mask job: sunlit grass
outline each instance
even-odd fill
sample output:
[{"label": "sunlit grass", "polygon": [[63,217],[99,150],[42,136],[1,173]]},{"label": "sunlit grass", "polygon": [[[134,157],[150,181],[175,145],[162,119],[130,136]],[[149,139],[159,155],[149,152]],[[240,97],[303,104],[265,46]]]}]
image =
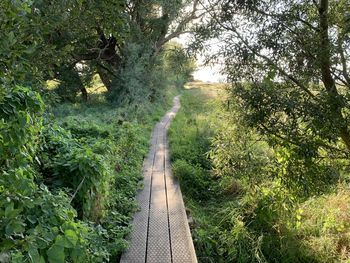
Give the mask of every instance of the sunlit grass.
[{"label": "sunlit grass", "polygon": [[344,262],[349,262],[350,256],[350,190],[348,186],[340,185],[336,193],[325,195],[318,197],[311,198],[301,205],[299,210],[300,222],[297,232],[303,243],[312,250],[314,254],[318,256],[322,262]]},{"label": "sunlit grass", "polygon": [[87,87],[88,94],[103,94],[107,92],[107,88],[105,86],[102,82],[98,74],[95,74],[92,79],[91,83],[90,83],[89,87]]},{"label": "sunlit grass", "polygon": [[59,85],[59,81],[55,80],[50,80],[46,81],[46,88],[49,90],[54,90]]},{"label": "sunlit grass", "polygon": [[[345,183],[322,195],[305,198],[298,198],[281,185],[277,178],[269,178],[263,171],[244,174],[243,165],[229,176],[223,177],[211,177],[215,172],[207,154],[213,138],[220,132],[220,136],[227,136],[220,141],[233,147],[231,154],[244,154],[243,149],[234,146],[236,141],[245,141],[245,134],[231,131],[236,122],[229,122],[231,114],[239,114],[239,111],[225,111],[229,96],[227,92],[229,85],[198,82],[189,82],[186,86],[181,99],[182,107],[171,126],[169,134],[174,173],[180,180],[187,208],[193,219],[192,232],[199,262],[250,262],[321,263],[350,262],[350,188]],[[265,140],[261,142],[265,147],[259,148],[249,147],[252,156],[260,155],[275,156]],[[223,162],[230,160],[230,156],[223,156]],[[259,141],[264,139],[260,137],[253,137]],[[249,164],[253,167],[254,157]],[[213,145],[220,148],[225,145]]]}]

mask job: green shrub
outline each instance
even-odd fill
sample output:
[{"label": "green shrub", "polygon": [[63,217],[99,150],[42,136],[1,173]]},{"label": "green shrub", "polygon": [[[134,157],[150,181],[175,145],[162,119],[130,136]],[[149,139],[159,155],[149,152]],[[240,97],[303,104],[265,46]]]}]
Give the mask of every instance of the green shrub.
[{"label": "green shrub", "polygon": [[27,169],[20,168],[15,170],[11,170],[2,174],[0,182],[1,191],[0,192],[0,217],[2,218],[0,226],[1,230],[1,253],[7,254],[11,258],[11,262],[48,262],[52,263],[69,261],[76,262],[95,262],[92,255],[87,253],[88,245],[87,239],[90,231],[93,231],[86,225],[76,221],[76,211],[70,206],[68,197],[62,192],[53,195],[44,185],[37,187],[33,180],[34,178],[33,172]]},{"label": "green shrub", "polygon": [[282,183],[301,197],[307,197],[332,191],[340,178],[336,163],[327,158],[317,161],[313,158],[303,157],[303,153],[299,152],[305,150],[298,147],[281,147],[276,149],[275,153],[277,162],[275,170]]},{"label": "green shrub", "polygon": [[[12,88],[6,88],[2,87],[1,92],[5,95],[0,100],[1,127],[0,132],[0,147],[1,151],[0,160],[2,171],[0,179],[0,230],[1,256],[11,262],[45,262],[56,263],[68,261],[75,262],[96,262],[93,253],[87,253],[87,249],[104,251],[104,247],[92,246],[87,240],[94,229],[81,222],[76,220],[76,212],[72,207],[66,194],[62,190],[54,194],[48,190],[46,186],[38,183],[39,175],[36,170],[36,166],[41,164],[37,154],[41,145],[41,138],[40,134],[43,130],[43,103],[38,93],[26,88],[16,86]],[[107,252],[103,258],[107,258]]]},{"label": "green shrub", "polygon": [[115,79],[112,85],[114,86],[113,91],[107,95],[107,99],[114,102],[118,104],[125,104],[123,105],[133,104],[133,106],[140,104],[150,99],[151,94],[150,87],[147,82],[147,73],[149,73],[147,68],[152,68],[149,58],[150,56],[149,51],[145,52],[146,48],[139,44],[133,43],[127,46],[123,51],[125,56],[123,63],[123,67],[121,69],[117,79]]},{"label": "green shrub", "polygon": [[40,159],[42,160],[41,171],[43,172],[44,182],[54,189],[65,188],[69,188],[72,196],[73,205],[77,210],[80,218],[87,218],[96,222],[103,216],[103,212],[106,201],[110,176],[108,169],[103,156],[95,153],[87,146],[83,146],[66,131],[58,126],[47,126],[43,132],[43,143]]},{"label": "green shrub", "polygon": [[[1,91],[4,95],[0,100],[0,116],[1,120],[0,133],[0,147],[1,151],[0,160],[2,171],[0,179],[0,229],[1,257],[12,262],[63,262],[102,262],[109,259],[111,250],[107,250],[106,246],[110,237],[106,237],[101,234],[105,230],[100,226],[91,226],[77,219],[77,212],[71,205],[71,198],[68,198],[65,188],[53,187],[53,181],[49,182],[50,190],[43,184],[48,182],[48,176],[56,176],[57,182],[66,180],[67,186],[73,182],[71,175],[75,173],[75,178],[86,176],[88,184],[84,186],[77,192],[77,196],[84,202],[82,206],[87,206],[91,200],[96,200],[91,195],[93,188],[90,184],[105,185],[104,177],[99,176],[107,174],[103,158],[84,147],[66,131],[58,126],[44,125],[43,120],[43,103],[39,95],[29,89],[17,86],[13,88],[2,87]],[[87,199],[86,194],[90,195]]]},{"label": "green shrub", "polygon": [[0,86],[0,94],[2,95],[0,98],[0,168],[15,167],[27,164],[33,161],[39,140],[39,133],[42,127],[42,116],[44,109],[44,104],[39,94],[27,88],[18,86],[11,88]]},{"label": "green shrub", "polygon": [[[268,139],[245,125],[241,117],[241,109],[232,104],[223,103],[221,98],[213,98],[203,84],[199,84],[200,90],[193,89],[185,91],[181,99],[182,107],[171,126],[169,134],[174,175],[179,178],[187,206],[193,218],[192,232],[197,255],[199,262],[280,262],[284,263],[325,262],[346,262],[350,259],[348,203],[348,188],[337,189],[338,194],[330,194],[336,189],[335,182],[339,179],[338,164],[333,160],[326,158],[315,163],[313,158],[300,158],[307,153],[282,146],[270,147]],[[209,192],[205,189],[215,189]],[[345,167],[342,172],[346,174]]]}]

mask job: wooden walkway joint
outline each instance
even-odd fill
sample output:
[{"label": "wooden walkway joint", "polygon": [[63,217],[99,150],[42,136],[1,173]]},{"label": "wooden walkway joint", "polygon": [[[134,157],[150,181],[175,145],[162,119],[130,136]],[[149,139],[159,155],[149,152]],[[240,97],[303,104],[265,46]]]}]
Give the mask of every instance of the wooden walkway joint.
[{"label": "wooden walkway joint", "polygon": [[130,236],[130,244],[129,248],[122,256],[120,263],[197,263],[197,260],[189,227],[182,196],[179,184],[172,174],[169,157],[169,149],[167,141],[167,131],[171,121],[175,116],[180,107],[179,95],[174,98],[174,104],[172,108],[154,128],[151,140],[151,148],[147,157],[144,162],[143,170],[144,180],[144,189],[138,193],[137,198],[140,205],[140,209],[135,215],[133,221],[133,230]]}]

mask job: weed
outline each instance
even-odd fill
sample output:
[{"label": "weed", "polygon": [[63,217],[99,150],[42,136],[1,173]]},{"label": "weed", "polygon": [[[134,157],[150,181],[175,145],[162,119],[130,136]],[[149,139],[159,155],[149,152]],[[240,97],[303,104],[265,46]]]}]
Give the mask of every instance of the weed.
[{"label": "weed", "polygon": [[[252,129],[247,127],[240,117],[240,110],[233,102],[227,103],[228,97],[219,93],[226,87],[199,83],[188,83],[181,99],[182,107],[172,124],[169,133],[174,175],[179,179],[187,208],[193,218],[192,233],[197,255],[199,262],[209,263],[214,262],[256,262],[309,263],[350,262],[350,245],[349,190],[345,183],[337,187],[334,183],[339,175],[333,162],[333,168],[328,168],[331,160],[324,160],[324,164],[315,167],[301,166],[295,170],[292,162],[299,162],[285,155],[281,163],[280,150],[269,146],[268,140]],[[347,174],[343,168],[342,176],[346,182]],[[300,182],[295,181],[292,176],[300,176]],[[285,169],[285,165],[289,165],[291,170]],[[309,189],[302,189],[307,183]]]}]

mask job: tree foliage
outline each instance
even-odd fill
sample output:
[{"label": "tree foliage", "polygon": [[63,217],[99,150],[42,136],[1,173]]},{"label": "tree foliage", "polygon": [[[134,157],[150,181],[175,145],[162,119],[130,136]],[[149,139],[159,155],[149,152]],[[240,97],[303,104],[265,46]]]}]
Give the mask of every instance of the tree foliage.
[{"label": "tree foliage", "polygon": [[[330,165],[322,161],[325,157],[347,159],[350,147],[349,118],[349,80],[348,76],[349,66],[349,1],[329,1],[325,0],[315,1],[300,1],[296,0],[284,1],[271,0],[265,1],[220,1],[210,1],[208,23],[198,29],[197,40],[215,37],[221,41],[222,47],[216,56],[222,56],[225,63],[225,71],[233,84],[232,95],[239,98],[238,103],[244,110],[243,116],[246,122],[253,127],[257,127],[261,134],[268,135],[270,144],[283,147],[289,152],[285,160],[291,168],[288,172],[296,174],[294,178],[305,178],[301,175],[311,173],[324,174]],[[300,172],[294,167],[304,167]],[[319,170],[314,168],[320,163]]]},{"label": "tree foliage", "polygon": [[[133,200],[138,183],[142,159],[147,144],[145,137],[148,133],[133,123],[127,124],[128,115],[136,109],[129,107],[123,114],[124,118],[118,122],[114,115],[119,109],[109,113],[108,128],[77,124],[73,127],[61,128],[50,111],[56,98],[47,87],[47,80],[56,80],[58,84],[54,91],[63,100],[75,101],[80,91],[87,100],[86,87],[97,73],[106,85],[109,97],[140,107],[141,103],[163,99],[160,89],[165,87],[165,70],[173,70],[165,66],[178,56],[168,58],[162,49],[165,44],[184,30],[189,21],[183,22],[181,27],[172,31],[172,23],[189,15],[179,11],[190,3],[183,1],[162,1],[86,0],[48,1],[44,0],[24,1],[5,0],[0,2],[0,198],[0,262],[48,262],[53,263],[76,262],[105,262],[117,257],[126,246],[125,235],[130,231],[129,220],[136,207]],[[184,71],[173,73],[182,79],[188,78],[189,67]],[[181,61],[187,64],[187,57],[181,48]],[[152,124],[154,119],[145,119],[143,123]]]}]

